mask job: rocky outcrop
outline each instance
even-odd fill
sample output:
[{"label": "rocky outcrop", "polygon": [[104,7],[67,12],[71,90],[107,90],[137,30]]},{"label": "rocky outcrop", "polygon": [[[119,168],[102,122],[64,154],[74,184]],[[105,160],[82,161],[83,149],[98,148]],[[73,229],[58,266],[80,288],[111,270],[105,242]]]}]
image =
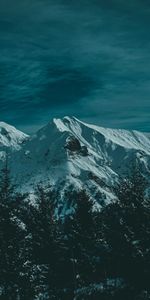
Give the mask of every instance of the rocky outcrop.
[{"label": "rocky outcrop", "polygon": [[65,148],[70,151],[74,153],[77,153],[82,156],[87,156],[88,154],[88,150],[86,146],[81,146],[80,141],[76,138],[72,136],[68,138],[65,145]]}]

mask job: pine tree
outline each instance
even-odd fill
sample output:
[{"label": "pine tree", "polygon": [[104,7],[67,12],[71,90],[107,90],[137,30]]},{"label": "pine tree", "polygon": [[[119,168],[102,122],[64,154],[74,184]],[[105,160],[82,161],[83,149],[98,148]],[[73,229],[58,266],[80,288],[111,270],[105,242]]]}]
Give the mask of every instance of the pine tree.
[{"label": "pine tree", "polygon": [[22,265],[22,260],[20,257],[20,245],[24,238],[24,230],[21,223],[16,214],[17,210],[17,204],[19,207],[19,202],[25,198],[21,195],[15,192],[15,186],[11,183],[10,174],[8,167],[8,161],[6,157],[5,165],[1,172],[0,181],[0,246],[1,244],[0,251],[0,283],[2,290],[2,295],[3,299],[16,299],[18,295],[19,285],[19,277],[20,269]]},{"label": "pine tree", "polygon": [[98,249],[97,245],[95,228],[94,223],[93,203],[92,201],[84,190],[77,192],[73,192],[70,194],[70,198],[75,201],[69,201],[75,203],[75,212],[67,217],[66,217],[62,227],[63,227],[61,240],[62,246],[60,250],[63,258],[61,261],[61,274],[65,273],[65,276],[62,275],[61,288],[65,287],[66,293],[63,297],[61,294],[61,299],[74,299],[77,289],[87,285],[95,281],[97,259],[98,255]]},{"label": "pine tree", "polygon": [[55,288],[55,284],[54,279],[55,276],[54,271],[56,259],[56,236],[55,227],[56,229],[55,220],[53,214],[53,206],[51,202],[52,192],[47,190],[40,185],[37,186],[35,195],[36,197],[36,206],[29,205],[28,209],[26,213],[26,225],[28,233],[29,239],[27,242],[28,246],[27,248],[30,249],[31,260],[34,273],[34,278],[33,283],[36,294],[42,293],[40,292],[47,287],[47,292],[51,298]]},{"label": "pine tree", "polygon": [[149,244],[150,236],[150,221],[149,217],[150,209],[149,201],[145,199],[145,193],[147,186],[147,182],[145,178],[141,173],[139,169],[132,170],[131,175],[122,180],[115,190],[118,198],[114,203],[112,203],[102,210],[100,215],[102,227],[103,238],[107,244],[109,250],[107,271],[109,276],[124,278],[125,282],[137,292],[143,289],[149,290],[148,280],[149,282],[150,250]]}]

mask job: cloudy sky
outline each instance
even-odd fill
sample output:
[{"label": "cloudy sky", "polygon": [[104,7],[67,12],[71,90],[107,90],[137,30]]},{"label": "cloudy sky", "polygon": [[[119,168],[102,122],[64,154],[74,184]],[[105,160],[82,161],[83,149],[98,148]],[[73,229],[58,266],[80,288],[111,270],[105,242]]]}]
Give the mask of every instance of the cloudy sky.
[{"label": "cloudy sky", "polygon": [[61,117],[67,115],[73,115],[83,120],[104,126],[116,128],[136,129],[144,131],[150,131],[150,4],[149,0],[56,0],[0,0],[0,120],[10,123],[27,132],[32,132],[47,122],[53,117]]}]

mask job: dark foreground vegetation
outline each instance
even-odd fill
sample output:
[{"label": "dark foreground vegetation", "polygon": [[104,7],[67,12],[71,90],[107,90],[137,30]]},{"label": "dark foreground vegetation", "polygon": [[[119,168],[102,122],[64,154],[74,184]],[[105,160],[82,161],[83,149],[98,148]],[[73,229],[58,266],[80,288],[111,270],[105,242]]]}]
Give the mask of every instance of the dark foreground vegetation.
[{"label": "dark foreground vegetation", "polygon": [[144,198],[146,183],[140,172],[135,171],[115,188],[118,199],[114,202],[102,208],[100,212],[92,211],[93,203],[84,190],[77,193],[72,192],[67,196],[70,202],[76,202],[74,212],[62,219],[56,218],[53,205],[56,194],[52,191],[46,191],[41,187],[37,187],[36,194],[36,205],[32,205],[28,199],[28,195],[19,194],[11,183],[7,167],[1,171],[0,186],[0,299],[7,300],[42,300],[46,299],[69,300],[141,300],[150,299],[150,202]]}]

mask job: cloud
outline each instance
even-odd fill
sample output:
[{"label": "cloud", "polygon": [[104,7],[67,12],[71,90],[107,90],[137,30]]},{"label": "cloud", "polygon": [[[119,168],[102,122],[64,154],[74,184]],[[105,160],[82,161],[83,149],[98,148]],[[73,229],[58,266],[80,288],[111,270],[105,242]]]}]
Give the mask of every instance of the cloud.
[{"label": "cloud", "polygon": [[[0,52],[0,106],[1,118],[27,130],[40,126],[52,116],[71,114],[76,114],[79,118],[88,119],[96,123],[101,121],[105,126],[119,126],[129,128],[139,128],[148,130],[146,123],[149,97],[150,77],[149,79],[150,59],[149,28],[150,24],[148,1],[133,0],[129,3],[124,0],[101,1],[95,0],[68,1],[58,0],[34,0],[18,1],[2,0],[0,4],[0,33],[1,37]],[[134,110],[137,116],[132,118]],[[143,107],[142,112],[139,110]]]}]

